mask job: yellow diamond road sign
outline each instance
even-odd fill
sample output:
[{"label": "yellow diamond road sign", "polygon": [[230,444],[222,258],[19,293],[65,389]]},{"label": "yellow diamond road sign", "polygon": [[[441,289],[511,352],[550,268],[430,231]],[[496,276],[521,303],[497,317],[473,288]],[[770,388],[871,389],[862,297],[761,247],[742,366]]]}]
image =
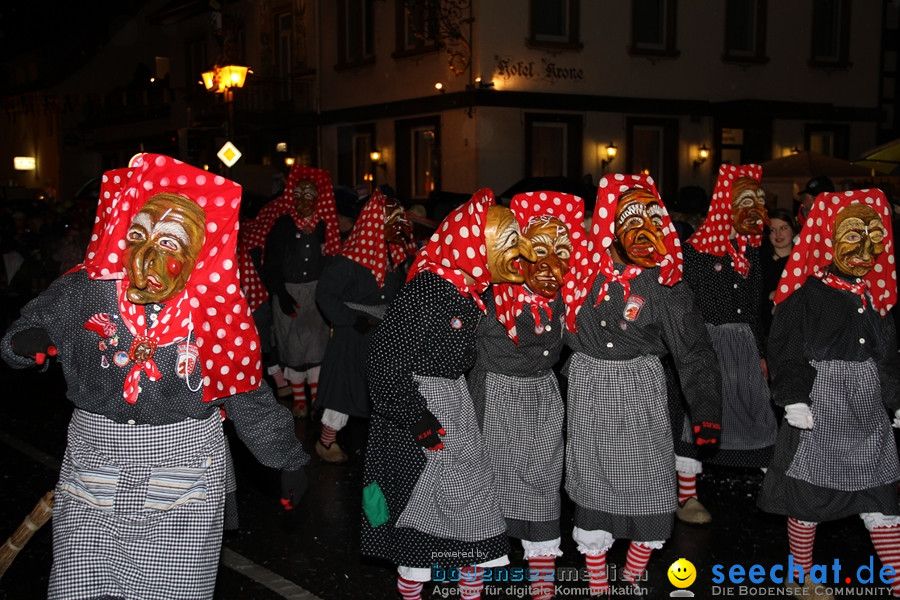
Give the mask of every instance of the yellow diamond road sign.
[{"label": "yellow diamond road sign", "polygon": [[242,154],[230,141],[227,141],[218,152],[217,156],[227,167],[231,167],[241,158]]}]

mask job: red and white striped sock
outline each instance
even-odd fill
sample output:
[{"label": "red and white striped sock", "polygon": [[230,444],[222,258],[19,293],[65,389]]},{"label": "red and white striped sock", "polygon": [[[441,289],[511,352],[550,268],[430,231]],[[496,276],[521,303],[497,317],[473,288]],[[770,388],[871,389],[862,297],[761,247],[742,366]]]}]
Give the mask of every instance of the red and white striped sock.
[{"label": "red and white striped sock", "polygon": [[[789,552],[793,557],[794,564],[799,565],[803,570],[804,582],[809,575],[813,565],[813,549],[817,524],[800,521],[794,518],[789,517],[787,526],[788,530]],[[792,579],[795,583],[801,581],[795,568]],[[786,578],[792,575],[792,573],[785,573]]]},{"label": "red and white striped sock", "polygon": [[555,556],[539,556],[528,558],[529,570],[529,580],[531,588],[531,597],[535,600],[549,600],[554,596],[555,566]]},{"label": "red and white striped sock", "polygon": [[696,481],[698,476],[694,473],[687,473],[679,471],[677,472],[678,484],[678,501],[680,505],[684,505],[687,500],[691,498],[697,498]]},{"label": "red and white striped sock", "polygon": [[298,383],[292,382],[291,386],[293,397],[293,408],[296,410],[302,410],[306,408],[307,402],[305,388],[305,383],[302,381]]},{"label": "red and white striped sock", "polygon": [[314,405],[317,398],[317,390],[320,371],[320,367],[315,367],[307,371],[307,380],[310,390],[310,404]]},{"label": "red and white striped sock", "polygon": [[586,567],[589,575],[590,595],[601,595],[609,592],[606,556],[606,552],[599,555],[585,555]]},{"label": "red and white striped sock", "polygon": [[460,593],[460,597],[464,600],[479,600],[484,586],[483,578],[484,568],[471,566],[460,567],[460,579],[458,586]]},{"label": "red and white striped sock", "polygon": [[633,582],[643,574],[649,561],[653,548],[643,543],[632,541],[626,555],[626,563],[622,575],[624,581]]},{"label": "red and white striped sock", "polygon": [[397,585],[397,589],[403,600],[422,600],[422,591],[424,586],[424,582],[410,581],[398,575]]},{"label": "red and white striped sock", "polygon": [[327,448],[336,440],[336,435],[337,431],[331,427],[327,425],[323,424],[321,433],[320,440],[323,446]]},{"label": "red and white striped sock", "polygon": [[[878,527],[871,529],[869,533],[877,554],[883,565],[893,567],[895,574],[900,572],[900,527],[895,526],[893,527]],[[891,585],[892,595],[896,597],[900,596],[900,576],[896,575]]]}]

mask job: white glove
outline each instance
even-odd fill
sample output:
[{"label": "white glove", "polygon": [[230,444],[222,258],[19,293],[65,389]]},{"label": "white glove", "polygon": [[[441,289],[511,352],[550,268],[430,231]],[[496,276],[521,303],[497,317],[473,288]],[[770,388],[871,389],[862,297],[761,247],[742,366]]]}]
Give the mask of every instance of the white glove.
[{"label": "white glove", "polygon": [[801,402],[792,404],[785,406],[785,418],[790,425],[799,429],[811,429],[815,426],[809,405]]},{"label": "white glove", "polygon": [[892,426],[896,428],[900,429],[900,409],[898,409],[895,413],[893,423],[892,421]]}]

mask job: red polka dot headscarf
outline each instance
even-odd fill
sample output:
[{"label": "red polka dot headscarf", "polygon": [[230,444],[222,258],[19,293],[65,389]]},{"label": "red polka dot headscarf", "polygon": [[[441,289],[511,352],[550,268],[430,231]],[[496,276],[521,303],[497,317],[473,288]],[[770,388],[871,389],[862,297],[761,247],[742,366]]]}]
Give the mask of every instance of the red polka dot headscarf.
[{"label": "red polka dot headscarf", "polygon": [[388,252],[395,266],[403,264],[408,255],[415,253],[415,245],[411,242],[401,245],[386,242],[384,229],[386,217],[385,204],[386,197],[380,189],[376,189],[364,206],[341,250],[341,254],[368,269],[373,273],[379,288],[383,287],[388,264]]},{"label": "red polka dot headscarf", "polygon": [[[156,347],[184,342],[193,330],[196,337],[197,358],[203,370],[203,400],[208,401],[256,389],[260,384],[261,361],[258,333],[252,320],[249,307],[240,289],[235,251],[237,240],[241,186],[223,177],[201,170],[170,157],[156,154],[139,154],[131,160],[129,168],[104,172],[94,228],[82,267],[91,279],[117,280],[118,302],[121,319],[134,336],[147,339]],[[124,262],[125,241],[128,228],[147,200],[162,192],[177,194],[196,202],[206,214],[205,240],[184,290],[166,303],[153,328],[145,322],[143,306],[131,303],[125,296],[128,285]],[[130,403],[138,401],[142,375],[152,380],[176,376],[174,368],[169,372],[161,372],[152,357],[144,363],[134,362],[126,379],[123,398]],[[188,379],[185,384],[196,385]]]},{"label": "red polka dot headscarf", "polygon": [[[536,191],[515,195],[511,200],[510,207],[523,233],[532,222],[544,216],[556,217],[567,226],[573,250],[561,290],[567,303],[566,324],[570,331],[575,331],[575,310],[568,310],[569,298],[573,298],[574,290],[583,268],[577,268],[587,263],[587,237],[584,225],[584,201],[579,197],[553,191]],[[552,319],[551,300],[539,294],[530,293],[522,284],[494,284],[494,296],[497,318],[506,327],[509,337],[518,344],[518,338],[515,319],[521,314],[524,306],[528,304],[534,318],[535,327],[541,326],[541,310],[548,319]]]},{"label": "red polka dot headscarf", "polygon": [[863,189],[834,193],[823,193],[817,196],[800,235],[799,241],[793,248],[780,280],[774,300],[776,304],[783,302],[795,291],[800,288],[809,276],[827,278],[826,269],[833,261],[834,223],[839,211],[852,204],[866,204],[872,207],[881,218],[885,229],[884,250],[879,256],[874,266],[862,279],[876,309],[884,316],[897,302],[897,281],[892,232],[891,207],[883,192],[878,189]]},{"label": "red polka dot headscarf", "polygon": [[733,226],[733,210],[732,187],[735,180],[741,177],[748,177],[760,182],[762,175],[762,166],[757,164],[737,166],[722,163],[711,200],[709,212],[703,222],[686,242],[700,252],[722,257],[727,253],[731,256],[735,271],[746,277],[749,272],[750,265],[745,253],[747,246],[760,247],[762,235],[737,235],[738,249],[734,248],[729,239]]},{"label": "red polka dot headscarf", "polygon": [[604,299],[609,289],[608,284],[612,282],[619,282],[624,288],[626,298],[631,287],[628,281],[643,271],[641,267],[631,264],[627,265],[621,274],[616,270],[609,248],[615,240],[615,217],[620,195],[630,189],[639,188],[652,193],[658,200],[662,211],[663,231],[663,241],[668,253],[658,264],[660,285],[672,286],[681,280],[683,266],[681,248],[677,233],[669,215],[659,195],[654,182],[649,175],[608,174],[599,181],[596,203],[588,245],[588,256],[581,280],[572,294],[573,302],[577,302],[575,310],[579,311],[593,285],[597,275],[602,273],[607,278],[595,301],[595,305]]},{"label": "red polka dot headscarf", "polygon": [[[330,175],[328,171],[304,165],[295,165],[291,168],[282,196],[266,204],[255,218],[243,224],[240,237],[239,258],[241,273],[241,284],[253,311],[267,300],[269,296],[252,260],[249,251],[255,248],[264,248],[269,233],[276,220],[286,214],[292,217],[298,230],[311,231],[321,222],[326,223],[324,255],[335,255],[340,251],[341,243],[334,192]],[[318,188],[318,197],[314,213],[305,219],[298,217],[292,191],[300,180],[312,180]]]},{"label": "red polka dot headscarf", "polygon": [[[490,284],[491,276],[487,262],[487,252],[484,236],[488,208],[496,203],[493,193],[488,187],[479,190],[466,202],[451,211],[439,225],[429,240],[419,252],[407,277],[407,282],[423,271],[430,271],[440,276],[454,285],[462,295],[469,295],[484,312],[486,308],[480,294],[484,292]],[[466,274],[474,280],[470,283],[466,281]]]}]

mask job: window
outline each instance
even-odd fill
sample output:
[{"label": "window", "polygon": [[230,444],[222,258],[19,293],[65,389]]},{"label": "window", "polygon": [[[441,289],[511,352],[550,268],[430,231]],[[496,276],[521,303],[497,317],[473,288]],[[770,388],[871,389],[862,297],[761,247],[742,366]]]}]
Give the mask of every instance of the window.
[{"label": "window", "polygon": [[766,54],[766,0],[726,0],[726,35],[723,59],[732,62],[763,63],[768,61]]},{"label": "window", "polygon": [[[338,176],[337,181],[344,182],[348,185],[367,185],[371,188],[378,183],[375,180],[376,173],[370,157],[370,152],[375,149],[374,141],[375,133],[374,124],[360,124],[359,125],[347,126],[338,128]],[[379,174],[383,177],[383,172]]]},{"label": "window", "polygon": [[812,152],[845,159],[849,158],[849,127],[845,125],[817,124],[807,124],[805,128],[805,147]]},{"label": "window", "polygon": [[850,0],[813,0],[811,54],[809,62],[810,66],[830,67],[850,67],[849,56]]},{"label": "window", "polygon": [[678,167],[677,163],[678,125],[677,119],[633,118],[627,118],[626,123],[627,134],[626,143],[625,173],[640,173],[650,175],[654,180],[661,197],[665,200],[676,197],[678,186]]},{"label": "window", "polygon": [[186,43],[186,67],[188,90],[201,90],[206,93],[203,85],[200,81],[200,74],[210,69],[214,65],[208,60],[206,49],[207,45],[205,40],[193,40]]},{"label": "window", "polygon": [[526,163],[525,168],[526,176],[538,177],[551,176],[562,176],[580,180],[583,176],[582,167],[583,163],[582,146],[582,116],[576,115],[526,114]]},{"label": "window", "polygon": [[290,87],[292,67],[293,32],[293,18],[291,13],[283,13],[275,16],[276,64],[276,70],[280,83],[279,95],[281,100],[288,100],[290,97]]},{"label": "window", "polygon": [[400,56],[438,50],[440,6],[439,0],[405,0],[398,3],[397,10],[398,17],[397,36],[397,49],[395,55]]},{"label": "window", "polygon": [[424,117],[426,118],[397,121],[395,126],[396,150],[397,189],[398,197],[407,198],[413,203],[426,201],[432,192],[442,189],[441,180],[440,131],[440,117]]},{"label": "window", "polygon": [[659,56],[667,56],[674,57],[680,54],[676,47],[676,18],[677,0],[632,0],[632,41],[630,52],[634,55]]},{"label": "window", "polygon": [[338,52],[338,67],[352,67],[374,62],[373,37],[374,32],[372,0],[340,0],[338,7],[338,15],[339,21],[337,30]]},{"label": "window", "polygon": [[530,46],[538,48],[573,49],[580,49],[582,46],[579,40],[579,0],[530,0],[530,36],[528,42]]}]

